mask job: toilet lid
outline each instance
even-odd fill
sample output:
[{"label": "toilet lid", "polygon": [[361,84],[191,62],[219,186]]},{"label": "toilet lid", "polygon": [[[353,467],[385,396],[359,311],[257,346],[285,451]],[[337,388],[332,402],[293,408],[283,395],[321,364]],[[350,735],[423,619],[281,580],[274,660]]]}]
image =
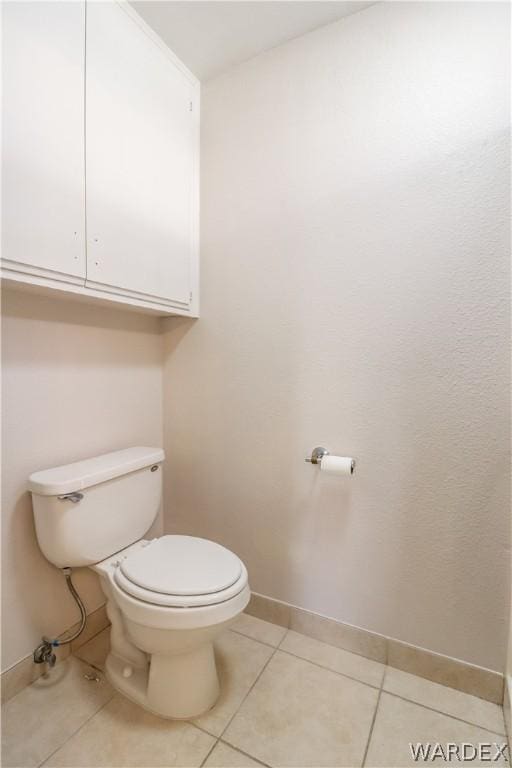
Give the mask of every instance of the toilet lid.
[{"label": "toilet lid", "polygon": [[217,543],[201,538],[177,535],[168,535],[155,540],[149,546],[139,549],[120,563],[120,570],[125,578],[137,586],[149,591],[166,595],[187,596],[206,595],[223,591],[239,580],[242,573],[242,563],[236,555]]}]

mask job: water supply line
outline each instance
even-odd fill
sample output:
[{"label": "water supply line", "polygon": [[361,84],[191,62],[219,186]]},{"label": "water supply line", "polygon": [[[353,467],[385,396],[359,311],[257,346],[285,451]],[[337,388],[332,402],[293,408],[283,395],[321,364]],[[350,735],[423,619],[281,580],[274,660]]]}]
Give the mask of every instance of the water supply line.
[{"label": "water supply line", "polygon": [[46,663],[52,668],[56,662],[56,656],[53,650],[54,648],[71,643],[82,633],[86,625],[86,612],[85,607],[71,579],[72,567],[64,567],[62,571],[66,579],[67,586],[80,611],[80,624],[76,632],[70,637],[63,639],[57,639],[51,640],[45,637],[42,638],[42,641],[33,652],[33,659],[36,664]]}]

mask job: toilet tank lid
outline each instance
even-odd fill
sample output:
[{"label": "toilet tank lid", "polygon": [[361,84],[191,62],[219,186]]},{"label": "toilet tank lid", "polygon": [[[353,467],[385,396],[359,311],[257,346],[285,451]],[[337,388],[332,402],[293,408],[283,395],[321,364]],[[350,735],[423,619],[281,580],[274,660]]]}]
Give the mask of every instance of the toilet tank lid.
[{"label": "toilet tank lid", "polygon": [[163,449],[151,447],[133,447],[112,452],[73,463],[33,473],[29,478],[28,488],[34,494],[45,496],[60,495],[87,488],[145,467],[163,462],[165,455]]}]

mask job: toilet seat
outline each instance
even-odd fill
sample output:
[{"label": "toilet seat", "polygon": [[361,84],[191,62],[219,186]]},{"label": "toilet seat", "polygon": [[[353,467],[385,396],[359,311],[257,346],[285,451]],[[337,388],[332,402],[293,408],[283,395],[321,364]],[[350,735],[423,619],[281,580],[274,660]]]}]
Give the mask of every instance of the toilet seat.
[{"label": "toilet seat", "polygon": [[248,578],[245,566],[235,554],[215,542],[196,537],[168,535],[155,540],[131,553],[120,562],[114,573],[114,582],[121,591],[135,599],[152,605],[173,608],[190,608],[214,605],[230,600],[237,595],[247,586]]}]

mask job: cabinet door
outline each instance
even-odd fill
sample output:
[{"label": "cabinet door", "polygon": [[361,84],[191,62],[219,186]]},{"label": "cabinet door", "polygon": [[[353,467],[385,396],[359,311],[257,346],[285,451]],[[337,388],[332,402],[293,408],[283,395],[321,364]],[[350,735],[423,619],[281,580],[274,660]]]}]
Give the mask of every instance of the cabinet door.
[{"label": "cabinet door", "polygon": [[198,86],[174,61],[170,53],[149,34],[133,12],[114,2],[90,2],[87,8],[86,98],[87,232],[87,286],[181,308],[189,307],[191,286],[191,262],[194,246],[194,212],[195,96]]},{"label": "cabinet door", "polygon": [[84,117],[85,6],[83,2],[2,2],[3,72],[2,163],[2,264],[5,268],[83,285],[85,280]]}]

